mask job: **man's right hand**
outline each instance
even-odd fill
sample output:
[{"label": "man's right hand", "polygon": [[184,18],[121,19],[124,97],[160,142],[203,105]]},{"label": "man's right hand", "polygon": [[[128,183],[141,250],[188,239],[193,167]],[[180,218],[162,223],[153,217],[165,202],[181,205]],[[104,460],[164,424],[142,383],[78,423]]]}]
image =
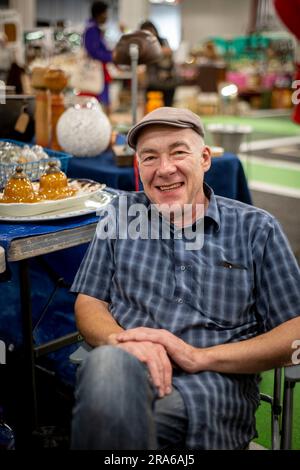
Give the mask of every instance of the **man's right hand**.
[{"label": "man's right hand", "polygon": [[172,365],[164,347],[162,345],[146,341],[137,342],[135,341],[131,341],[119,343],[115,341],[112,334],[109,343],[126,351],[134,356],[147,366],[152,382],[157,387],[159,398],[171,393],[172,388]]},{"label": "man's right hand", "polygon": [[153,383],[157,388],[159,396],[162,397],[171,392],[172,382],[172,366],[165,348],[163,345],[147,340],[145,341],[119,341],[116,336],[123,332],[123,328],[119,326],[110,313],[108,303],[80,293],[76,300],[75,309],[76,318],[78,329],[82,334],[87,342],[92,346],[110,345],[124,349],[146,365]]}]

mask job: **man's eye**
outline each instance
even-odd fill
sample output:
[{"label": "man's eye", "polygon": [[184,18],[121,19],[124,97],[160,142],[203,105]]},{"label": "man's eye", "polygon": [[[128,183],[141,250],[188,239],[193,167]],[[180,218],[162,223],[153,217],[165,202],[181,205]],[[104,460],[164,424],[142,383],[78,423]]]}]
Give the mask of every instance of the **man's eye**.
[{"label": "man's eye", "polygon": [[155,157],[153,156],[148,156],[144,158],[143,161],[144,162],[149,162],[155,159]]}]

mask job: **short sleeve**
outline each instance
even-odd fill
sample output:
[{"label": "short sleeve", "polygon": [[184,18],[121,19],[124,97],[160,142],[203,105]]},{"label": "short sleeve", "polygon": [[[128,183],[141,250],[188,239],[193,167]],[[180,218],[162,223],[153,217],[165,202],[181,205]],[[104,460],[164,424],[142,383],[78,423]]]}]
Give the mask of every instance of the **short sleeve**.
[{"label": "short sleeve", "polygon": [[[287,239],[278,222],[275,218],[271,218],[267,224],[267,233],[263,249],[262,246],[260,265],[257,270],[256,295],[256,304],[257,312],[263,320],[265,331],[269,331],[284,322],[300,315],[300,270]],[[256,244],[261,242],[257,238]]]},{"label": "short sleeve", "polygon": [[105,219],[101,219],[98,224],[95,235],[88,249],[76,275],[73,283],[71,287],[72,292],[85,294],[103,301],[110,302],[110,293],[111,281],[115,272],[114,257],[114,240],[110,237],[103,236],[103,232],[105,225]]}]

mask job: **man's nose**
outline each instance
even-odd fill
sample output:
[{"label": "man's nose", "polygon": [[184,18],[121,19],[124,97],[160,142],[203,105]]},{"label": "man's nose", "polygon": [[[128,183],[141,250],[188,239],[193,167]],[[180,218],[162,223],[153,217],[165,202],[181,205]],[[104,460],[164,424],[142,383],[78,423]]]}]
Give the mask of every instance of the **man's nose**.
[{"label": "man's nose", "polygon": [[176,167],[170,158],[161,158],[160,161],[159,168],[158,166],[157,172],[158,176],[163,176],[171,174],[175,172],[176,171]]}]

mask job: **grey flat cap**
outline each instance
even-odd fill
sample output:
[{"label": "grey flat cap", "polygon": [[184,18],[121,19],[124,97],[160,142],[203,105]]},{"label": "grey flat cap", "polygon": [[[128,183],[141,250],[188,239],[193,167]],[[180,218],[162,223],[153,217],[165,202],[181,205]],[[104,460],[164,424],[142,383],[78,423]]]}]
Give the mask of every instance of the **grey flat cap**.
[{"label": "grey flat cap", "polygon": [[141,130],[147,126],[159,124],[182,128],[191,128],[201,136],[204,137],[204,127],[199,117],[191,111],[187,109],[168,107],[160,107],[149,113],[145,116],[134,126],[128,131],[127,140],[128,144],[131,148],[136,149],[138,135]]}]

